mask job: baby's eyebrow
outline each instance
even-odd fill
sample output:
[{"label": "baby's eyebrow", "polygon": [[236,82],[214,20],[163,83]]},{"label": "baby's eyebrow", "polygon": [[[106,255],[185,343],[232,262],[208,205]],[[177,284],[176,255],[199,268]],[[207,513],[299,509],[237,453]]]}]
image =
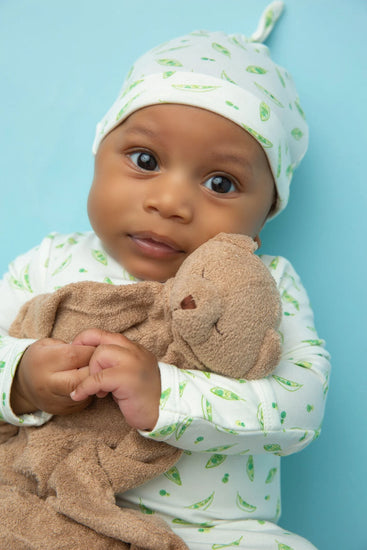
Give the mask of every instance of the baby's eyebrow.
[{"label": "baby's eyebrow", "polygon": [[238,166],[242,170],[244,169],[250,172],[254,170],[251,161],[244,155],[240,153],[238,154],[231,152],[227,153],[222,151],[214,151],[212,156],[216,161],[225,163],[226,164],[234,164]]},{"label": "baby's eyebrow", "polygon": [[137,125],[129,128],[126,128],[126,133],[129,134],[135,134],[145,136],[143,137],[148,137],[152,139],[157,139],[158,135],[160,134],[153,129],[146,126],[141,126]]}]

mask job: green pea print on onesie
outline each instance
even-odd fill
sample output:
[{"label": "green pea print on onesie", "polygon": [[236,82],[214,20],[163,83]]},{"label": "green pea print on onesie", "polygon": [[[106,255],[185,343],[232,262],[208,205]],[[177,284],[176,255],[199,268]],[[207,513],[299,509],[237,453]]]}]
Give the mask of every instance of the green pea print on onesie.
[{"label": "green pea print on onesie", "polygon": [[175,466],[173,466],[164,474],[167,479],[180,486],[182,485],[182,483],[179,471],[177,467]]},{"label": "green pea print on onesie", "polygon": [[11,285],[15,288],[20,290],[24,290],[30,293],[33,293],[33,291],[30,280],[29,271],[30,265],[29,267],[29,263],[23,270],[21,276],[22,277],[18,279],[11,275],[10,279]]},{"label": "green pea print on onesie", "polygon": [[209,390],[216,396],[226,400],[244,400],[241,398],[235,393],[231,391],[224,388],[218,387],[214,387]]},{"label": "green pea print on onesie", "polygon": [[206,463],[205,468],[214,468],[220,466],[226,460],[227,456],[225,455],[217,454],[213,454]]},{"label": "green pea print on onesie", "polygon": [[240,544],[243,538],[243,536],[241,536],[241,537],[229,543],[217,544],[213,544],[211,548],[213,549],[211,550],[219,550],[232,547],[236,547],[240,546]]},{"label": "green pea print on onesie", "polygon": [[106,254],[100,250],[92,250],[92,255],[95,260],[106,266],[108,262]]},{"label": "green pea print on onesie", "polygon": [[186,381],[184,381],[179,384],[179,395],[181,399],[183,395],[183,394],[188,382]]},{"label": "green pea print on onesie", "polygon": [[156,431],[154,431],[150,433],[150,437],[154,438],[155,437],[163,437],[168,436],[175,432],[178,423],[173,423],[175,424],[168,425],[163,427]]},{"label": "green pea print on onesie", "polygon": [[241,496],[239,492],[237,492],[236,503],[237,507],[242,510],[249,513],[253,513],[258,508],[255,506],[250,504],[244,500]]},{"label": "green pea print on onesie", "polygon": [[203,417],[209,421],[210,422],[212,422],[213,418],[212,414],[213,412],[212,405],[204,395],[203,395],[201,399],[201,406],[203,414]]},{"label": "green pea print on onesie", "polygon": [[72,261],[72,254],[70,254],[54,271],[52,274],[52,276],[54,276],[62,272],[67,269],[70,265]]},{"label": "green pea print on onesie", "polygon": [[188,506],[187,507],[195,510],[199,509],[206,510],[210,507],[213,502],[215,494],[214,490],[209,496],[200,501],[195,503]]},{"label": "green pea print on onesie", "polygon": [[178,440],[182,437],[185,432],[189,427],[193,421],[193,418],[189,417],[186,417],[177,427],[175,434],[176,440]]},{"label": "green pea print on onesie", "polygon": [[247,460],[246,469],[247,475],[251,482],[254,481],[255,472],[254,469],[254,459],[252,455],[249,455],[248,459]]},{"label": "green pea print on onesie", "polygon": [[266,478],[265,483],[268,484],[272,483],[274,479],[277,472],[277,468],[271,468]]},{"label": "green pea print on onesie", "polygon": [[171,388],[169,387],[161,393],[160,400],[160,407],[162,410],[165,406],[170,396],[171,392]]}]

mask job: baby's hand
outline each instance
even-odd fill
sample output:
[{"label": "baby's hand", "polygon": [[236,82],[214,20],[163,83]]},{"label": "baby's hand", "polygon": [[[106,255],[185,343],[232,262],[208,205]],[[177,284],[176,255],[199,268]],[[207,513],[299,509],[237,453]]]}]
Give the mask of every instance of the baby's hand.
[{"label": "baby's hand", "polygon": [[72,393],[71,397],[76,401],[85,400],[88,396],[95,395],[102,397],[111,392],[127,422],[132,427],[144,430],[152,430],[158,420],[161,389],[160,373],[157,360],[153,354],[140,345],[130,340],[121,334],[111,333],[96,329],[91,329],[83,332],[74,339],[73,344],[92,346],[98,346],[90,361],[90,375],[82,381]]},{"label": "baby's hand", "polygon": [[11,390],[11,406],[15,414],[31,413],[40,410],[53,414],[62,415],[69,414],[84,409],[92,399],[86,399],[76,404],[70,397],[70,393],[89,373],[88,364],[96,348],[89,346],[75,346],[56,339],[46,338],[33,343],[26,349],[18,366]]}]

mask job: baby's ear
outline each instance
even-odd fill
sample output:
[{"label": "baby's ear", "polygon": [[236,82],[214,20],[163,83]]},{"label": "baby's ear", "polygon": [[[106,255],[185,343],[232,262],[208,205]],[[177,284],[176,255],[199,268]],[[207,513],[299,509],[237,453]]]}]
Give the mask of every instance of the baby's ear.
[{"label": "baby's ear", "polygon": [[220,233],[212,240],[216,240],[220,242],[227,242],[242,248],[252,253],[256,251],[259,245],[250,237],[246,235],[238,234]]}]

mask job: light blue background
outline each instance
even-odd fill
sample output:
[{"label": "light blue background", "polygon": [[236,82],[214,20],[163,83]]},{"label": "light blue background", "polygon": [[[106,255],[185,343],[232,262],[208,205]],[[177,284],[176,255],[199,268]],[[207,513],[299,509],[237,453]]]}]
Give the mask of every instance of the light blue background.
[{"label": "light blue background", "polygon": [[[263,231],[264,252],[286,255],[301,275],[314,307],[319,334],[326,339],[333,360],[333,373],[322,437],[301,453],[283,459],[283,513],[280,524],[308,538],[321,550],[367,550],[366,416],[367,358],[366,289],[366,127],[367,119],[366,52],[367,4],[365,0],[287,0],[286,11],[269,42],[274,59],[293,73],[310,126],[311,140],[309,152],[294,178],[289,208]],[[267,0],[158,0],[152,1],[92,0],[0,0],[0,155],[1,193],[0,197],[1,273],[14,257],[37,243],[51,230],[65,232],[89,228],[85,205],[93,170],[91,147],[96,123],[112,102],[131,63],[146,50],[170,38],[199,28],[251,34]]]}]

